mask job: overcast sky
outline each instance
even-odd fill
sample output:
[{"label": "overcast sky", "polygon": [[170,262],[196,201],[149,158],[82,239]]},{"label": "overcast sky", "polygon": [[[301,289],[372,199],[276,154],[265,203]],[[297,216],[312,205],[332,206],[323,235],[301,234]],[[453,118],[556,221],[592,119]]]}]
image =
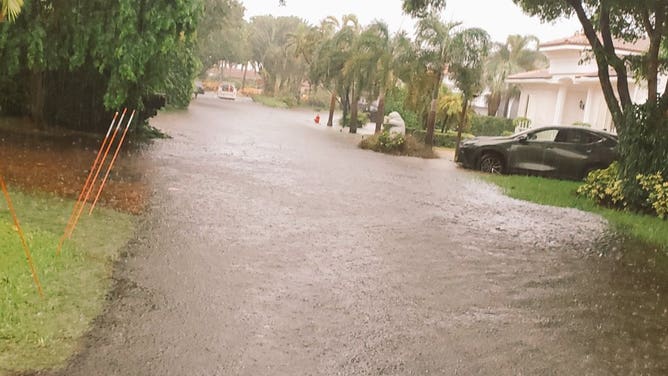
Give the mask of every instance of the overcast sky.
[{"label": "overcast sky", "polygon": [[[510,0],[447,0],[447,6],[442,18],[446,21],[462,21],[466,27],[480,27],[486,30],[495,41],[504,41],[509,34],[532,34],[538,36],[541,41],[546,41],[569,36],[581,29],[577,20],[563,20],[553,24],[541,24],[540,20],[527,16]],[[288,16],[292,15],[302,18],[312,24],[316,24],[326,16],[333,15],[339,18],[345,14],[356,14],[363,26],[376,19],[384,20],[390,27],[393,32],[403,28],[412,34],[414,22],[411,18],[402,13],[400,0],[286,0],[287,5],[283,7],[278,6],[279,0],[241,0],[246,9],[246,19],[258,15]]]}]

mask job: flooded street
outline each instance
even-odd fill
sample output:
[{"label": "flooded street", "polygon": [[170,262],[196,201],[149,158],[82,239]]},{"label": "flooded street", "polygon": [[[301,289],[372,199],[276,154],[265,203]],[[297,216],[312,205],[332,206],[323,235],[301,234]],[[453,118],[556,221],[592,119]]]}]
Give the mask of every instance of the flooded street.
[{"label": "flooded street", "polygon": [[229,102],[206,96],[194,100],[188,112],[166,112],[152,122],[174,138],[157,141],[146,154],[150,167],[147,176],[153,195],[136,239],[127,248],[127,256],[117,266],[116,285],[106,310],[63,375],[516,375],[668,375],[668,276],[658,267],[654,250],[628,250],[610,235],[602,218],[575,210],[546,207],[507,198],[500,191],[448,161],[393,157],[357,149],[358,137],[313,124],[313,112],[271,109],[246,101]]}]

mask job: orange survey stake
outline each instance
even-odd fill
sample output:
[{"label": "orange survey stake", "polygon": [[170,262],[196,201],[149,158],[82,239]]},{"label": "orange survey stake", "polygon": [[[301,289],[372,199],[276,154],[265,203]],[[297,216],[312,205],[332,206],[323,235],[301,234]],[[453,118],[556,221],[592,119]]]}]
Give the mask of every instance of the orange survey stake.
[{"label": "orange survey stake", "polygon": [[73,224],[74,218],[77,212],[77,210],[82,203],[81,201],[84,197],[94,172],[96,169],[108,140],[112,129],[118,116],[118,110],[114,116],[93,163],[91,166],[90,170],[72,211],[63,234],[61,237],[57,248],[56,255],[60,254],[64,242],[70,229]]},{"label": "orange survey stake", "polygon": [[0,187],[2,190],[4,195],[15,226],[16,226],[30,269],[32,276],[34,282],[38,291],[39,297],[44,297],[42,289],[33,260],[22,229],[19,222],[14,208],[7,189],[4,178],[0,173]]},{"label": "orange survey stake", "polygon": [[114,140],[118,131],[123,123],[123,119],[127,111],[126,107],[121,115],[121,118],[116,125],[112,134],[102,156],[102,159],[95,170],[95,174],[93,176],[93,180],[90,184],[86,190],[86,194],[77,211],[77,215],[74,217],[74,221],[70,227],[70,231],[67,233],[67,237],[71,238],[75,228],[76,228],[82,213],[85,207],[91,192],[92,192],[98,177],[104,165],[104,161],[106,160],[112,145],[114,144]]},{"label": "orange survey stake", "polygon": [[130,118],[124,130],[120,140],[113,156],[108,167],[104,177],[101,183],[95,198],[90,208],[89,215],[91,215],[93,211],[103,189],[108,177],[111,170],[120,150],[132,121],[135,113],[134,109],[131,114]]}]

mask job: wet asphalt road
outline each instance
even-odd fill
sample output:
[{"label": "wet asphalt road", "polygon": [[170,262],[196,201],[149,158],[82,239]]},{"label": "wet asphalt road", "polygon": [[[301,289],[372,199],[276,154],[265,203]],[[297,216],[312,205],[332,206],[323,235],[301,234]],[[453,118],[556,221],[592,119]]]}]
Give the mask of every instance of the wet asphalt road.
[{"label": "wet asphalt road", "polygon": [[171,140],[158,141],[148,153],[153,199],[136,240],[131,243],[115,274],[116,286],[107,309],[85,341],[83,353],[74,358],[62,375],[542,375],[668,374],[668,291],[665,276],[652,268],[651,256],[629,259],[606,233],[606,225],[600,218],[574,210],[543,207],[510,199],[449,161],[391,157],[356,149],[357,137],[312,124],[312,112],[270,109],[248,102],[226,102],[210,97],[199,97],[186,112],[163,113],[152,123],[173,136]]}]

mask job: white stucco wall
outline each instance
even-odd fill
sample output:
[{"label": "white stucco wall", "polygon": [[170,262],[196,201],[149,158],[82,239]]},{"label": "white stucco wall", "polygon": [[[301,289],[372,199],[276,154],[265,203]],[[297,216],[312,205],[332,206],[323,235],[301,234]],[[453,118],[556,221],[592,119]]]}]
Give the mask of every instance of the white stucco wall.
[{"label": "white stucco wall", "polygon": [[532,126],[539,126],[552,125],[555,109],[554,103],[556,102],[557,96],[556,91],[552,90],[547,86],[539,85],[528,85],[522,88],[522,93],[520,99],[518,115],[526,117],[532,120]]},{"label": "white stucco wall", "polygon": [[[560,124],[571,125],[577,122],[583,122],[584,118],[587,95],[587,90],[583,88],[578,88],[572,87],[567,92],[563,113],[562,123]],[[580,102],[582,102],[582,108],[581,108]]]},{"label": "white stucco wall", "polygon": [[597,66],[594,59],[589,59],[589,52],[584,51],[581,49],[565,49],[561,50],[548,50],[543,52],[550,61],[549,72],[554,75],[568,74],[589,73],[597,71]]}]

